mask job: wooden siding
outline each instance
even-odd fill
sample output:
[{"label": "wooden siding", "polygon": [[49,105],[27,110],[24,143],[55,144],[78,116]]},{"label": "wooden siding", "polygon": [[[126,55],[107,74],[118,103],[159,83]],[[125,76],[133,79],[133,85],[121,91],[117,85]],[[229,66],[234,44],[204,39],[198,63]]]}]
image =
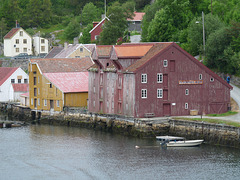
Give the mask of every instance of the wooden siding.
[{"label": "wooden siding", "polygon": [[[91,57],[91,52],[86,49],[87,48],[81,47],[77,49],[73,52],[73,53],[69,55],[69,58],[84,57]],[[80,48],[84,49],[83,50],[81,53]]]},{"label": "wooden siding", "polygon": [[80,93],[66,93],[64,94],[64,98],[65,106],[72,107],[87,107],[88,92],[87,94],[87,92],[84,92]]}]

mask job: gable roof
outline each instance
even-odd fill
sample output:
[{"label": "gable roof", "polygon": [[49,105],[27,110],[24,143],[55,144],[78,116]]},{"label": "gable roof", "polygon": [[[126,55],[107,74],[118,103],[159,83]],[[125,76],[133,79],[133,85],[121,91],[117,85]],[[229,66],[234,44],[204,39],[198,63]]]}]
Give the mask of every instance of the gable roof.
[{"label": "gable roof", "polygon": [[9,39],[13,37],[21,28],[12,28],[4,37],[4,39]]},{"label": "gable roof", "polygon": [[62,52],[60,52],[53,57],[56,58],[66,58],[70,56],[71,54],[77,50],[82,47],[86,49],[87,51],[92,52],[95,46],[95,44],[85,44],[87,45],[79,44],[69,44],[67,48],[64,48],[60,51]]},{"label": "gable roof", "polygon": [[86,57],[82,58],[61,58],[43,59],[30,59],[31,63],[36,63],[43,74],[44,73],[50,73],[69,72],[83,72],[87,71],[88,68],[93,65],[93,62],[90,57]]},{"label": "gable roof", "polygon": [[114,46],[114,49],[118,58],[136,57],[143,57],[149,50],[153,45],[153,44],[148,43],[150,44],[132,44],[134,45],[129,44]]},{"label": "gable roof", "polygon": [[19,67],[0,67],[0,86],[15,72],[18,68]]},{"label": "gable roof", "polygon": [[19,83],[15,83],[17,84],[12,84],[14,92],[27,92],[28,90],[29,85],[27,84]]},{"label": "gable roof", "polygon": [[131,65],[127,68],[126,67],[126,72],[134,72],[146,63],[153,57],[167,47],[173,43],[167,42],[169,43],[159,43],[153,44],[155,45],[151,47],[151,48],[146,54],[143,58],[139,59],[138,61]]},{"label": "gable roof", "polygon": [[44,57],[47,58],[53,58],[63,50],[65,48],[56,46],[54,47],[50,50],[50,52]]},{"label": "gable roof", "polygon": [[143,17],[145,14],[146,13],[140,12],[134,12],[134,14],[133,19],[129,18],[128,17],[127,21],[142,21]]},{"label": "gable roof", "polygon": [[90,32],[89,30],[89,33],[93,33],[91,32],[94,31],[98,26],[102,24],[105,20],[106,18],[109,22],[109,18],[106,17],[104,18],[94,27],[93,28]]},{"label": "gable roof", "polygon": [[88,72],[65,72],[63,73],[43,73],[44,76],[53,84],[63,92],[65,93],[76,92],[88,92]]},{"label": "gable roof", "polygon": [[96,49],[97,56],[102,57],[110,57],[111,52],[113,47],[112,45],[98,45],[97,44]]}]

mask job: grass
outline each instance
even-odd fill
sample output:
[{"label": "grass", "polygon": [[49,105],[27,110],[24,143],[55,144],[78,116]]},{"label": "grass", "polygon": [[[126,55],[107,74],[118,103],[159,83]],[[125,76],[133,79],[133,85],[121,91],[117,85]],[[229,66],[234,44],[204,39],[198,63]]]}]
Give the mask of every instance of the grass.
[{"label": "grass", "polygon": [[181,120],[185,120],[194,121],[205,122],[217,124],[222,124],[236,127],[240,127],[240,123],[231,121],[220,120],[218,119],[202,118],[203,119],[199,118],[176,118],[174,119]]},{"label": "grass", "polygon": [[234,115],[238,113],[239,112],[228,111],[228,112],[221,114],[209,114],[206,116],[215,117],[220,117]]}]

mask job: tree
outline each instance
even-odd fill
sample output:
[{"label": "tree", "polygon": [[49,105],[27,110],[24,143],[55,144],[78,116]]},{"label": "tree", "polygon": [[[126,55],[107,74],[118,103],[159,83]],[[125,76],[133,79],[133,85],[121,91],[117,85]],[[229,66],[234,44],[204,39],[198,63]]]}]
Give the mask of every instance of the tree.
[{"label": "tree", "polygon": [[93,23],[91,22],[96,21],[100,19],[101,18],[101,14],[98,8],[91,2],[89,3],[88,3],[83,7],[82,14],[80,15],[81,17],[80,22],[82,22],[82,25],[86,26],[87,25],[90,23]]},{"label": "tree", "polygon": [[48,26],[51,22],[52,14],[53,16],[52,12],[51,7],[52,9],[52,5],[50,0],[43,0],[42,9],[41,7],[42,11],[43,20],[42,25],[44,26]]},{"label": "tree", "polygon": [[76,19],[73,19],[68,25],[65,29],[64,31],[64,35],[67,40],[74,40],[72,39],[76,37],[79,36],[80,30],[80,25],[77,21]]},{"label": "tree", "polygon": [[116,2],[108,9],[107,14],[109,20],[105,21],[105,23],[103,29],[103,30],[100,35],[100,43],[105,45],[116,44],[118,38],[123,37],[124,32],[128,26],[127,19],[129,17],[128,10],[123,8],[120,4],[119,2]]},{"label": "tree", "polygon": [[0,42],[3,42],[3,38],[4,36],[7,32],[7,25],[4,18],[2,18],[0,22]]},{"label": "tree", "polygon": [[171,41],[172,36],[176,30],[176,28],[171,24],[173,24],[173,20],[172,19],[168,19],[168,15],[164,9],[158,10],[154,18],[151,22],[148,29],[148,33],[147,40],[151,42],[164,42]]},{"label": "tree", "polygon": [[87,44],[89,44],[91,41],[91,34],[88,32],[93,28],[93,24],[91,23],[87,25],[88,26],[84,28],[82,32],[82,36],[80,38],[80,43]]},{"label": "tree", "polygon": [[26,21],[25,25],[28,27],[40,27],[42,24],[43,20],[42,9],[41,10],[42,4],[41,0],[29,0],[29,4],[28,2],[27,7],[25,14],[26,14]]}]

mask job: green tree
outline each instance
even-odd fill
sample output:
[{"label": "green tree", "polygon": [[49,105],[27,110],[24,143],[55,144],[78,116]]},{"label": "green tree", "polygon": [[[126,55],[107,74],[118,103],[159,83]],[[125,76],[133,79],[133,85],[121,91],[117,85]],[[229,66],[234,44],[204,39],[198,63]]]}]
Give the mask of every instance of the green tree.
[{"label": "green tree", "polygon": [[72,39],[76,37],[79,36],[80,32],[80,25],[75,18],[68,24],[69,25],[65,28],[64,33],[64,35],[67,40],[74,40]]},{"label": "green tree", "polygon": [[124,9],[123,6],[121,6],[119,2],[115,2],[112,6],[110,6],[107,12],[107,16],[109,17],[109,20],[105,21],[105,23],[103,29],[103,30],[100,35],[100,43],[105,45],[116,44],[118,38],[123,37],[125,31],[128,25],[127,20],[128,16],[129,18],[128,9]]},{"label": "green tree", "polygon": [[51,8],[52,8],[52,4],[50,0],[43,0],[42,8],[41,6],[43,19],[42,25],[45,26],[45,27],[50,25],[52,17],[53,16]]},{"label": "green tree", "polygon": [[29,4],[28,2],[27,7],[25,14],[26,14],[26,21],[25,26],[32,27],[41,27],[43,20],[43,16],[41,6],[42,8],[42,4],[41,0],[29,0]]},{"label": "green tree", "polygon": [[101,17],[101,13],[97,7],[91,2],[89,3],[87,3],[83,8],[81,16],[80,22],[82,22],[82,25],[86,26],[87,25],[90,23],[93,23],[91,22],[96,21],[100,19]]},{"label": "green tree", "polygon": [[176,28],[172,25],[174,20],[168,19],[168,15],[164,9],[162,9],[158,11],[157,12],[154,18],[151,22],[148,29],[148,34],[147,41],[154,42],[164,42],[171,41],[172,35],[176,30]]},{"label": "green tree", "polygon": [[88,26],[84,28],[82,32],[82,36],[80,38],[80,43],[87,44],[89,44],[91,41],[91,34],[88,32],[93,28],[93,24],[91,23],[87,25]]},{"label": "green tree", "polygon": [[1,18],[0,23],[0,42],[3,42],[3,38],[4,36],[7,32],[7,25],[4,18]]}]

